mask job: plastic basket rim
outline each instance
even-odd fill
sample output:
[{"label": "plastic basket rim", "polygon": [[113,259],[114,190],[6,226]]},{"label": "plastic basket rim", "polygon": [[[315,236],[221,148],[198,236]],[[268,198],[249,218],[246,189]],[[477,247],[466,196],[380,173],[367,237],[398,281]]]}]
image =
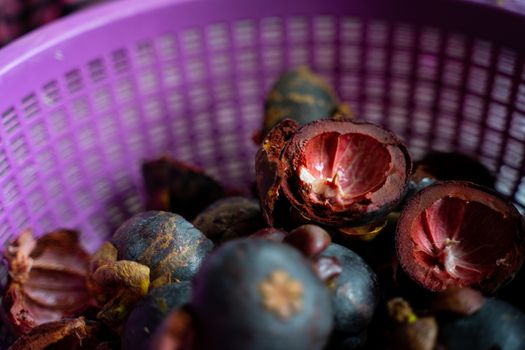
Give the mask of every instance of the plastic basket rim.
[{"label": "plastic basket rim", "polygon": [[[179,4],[195,2],[211,2],[220,0],[119,0],[111,2],[100,4],[52,22],[22,36],[0,50],[0,78],[5,75],[11,70],[26,61],[61,42],[71,39],[79,35],[104,26],[114,21],[120,21],[140,13],[145,10],[150,11]],[[500,23],[506,23],[506,19],[510,20],[510,26],[515,25],[518,19],[525,32],[525,13],[519,13],[503,6],[497,6],[492,4],[476,2],[468,0],[426,0],[429,4],[433,2],[442,5],[458,3],[474,9],[491,11],[494,16],[499,16]],[[393,0],[353,0],[364,4],[377,3],[387,3]],[[402,3],[411,4],[418,4],[420,0],[396,0],[401,6]],[[294,4],[294,0],[280,0]],[[522,48],[525,52],[525,42],[521,42]]]}]

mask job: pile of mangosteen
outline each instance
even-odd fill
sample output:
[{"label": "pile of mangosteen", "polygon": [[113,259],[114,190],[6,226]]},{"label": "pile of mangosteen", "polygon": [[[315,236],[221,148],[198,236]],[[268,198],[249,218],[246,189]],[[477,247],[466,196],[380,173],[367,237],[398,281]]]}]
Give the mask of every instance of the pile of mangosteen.
[{"label": "pile of mangosteen", "polygon": [[78,232],[63,228],[36,238],[30,229],[17,234],[3,253],[5,263],[0,267],[2,336],[12,349],[236,350],[397,349],[432,350],[514,350],[525,349],[524,278],[520,272],[525,256],[525,226],[521,214],[505,197],[494,190],[494,177],[482,164],[462,154],[434,152],[415,162],[399,137],[381,126],[355,120],[349,107],[340,102],[333,89],[321,78],[303,66],[280,77],[267,96],[262,129],[254,138],[259,147],[254,161],[255,173],[253,196],[241,196],[237,189],[227,188],[202,170],[168,157],[147,161],[142,166],[148,211],[129,217],[94,254],[90,254],[81,246]]}]

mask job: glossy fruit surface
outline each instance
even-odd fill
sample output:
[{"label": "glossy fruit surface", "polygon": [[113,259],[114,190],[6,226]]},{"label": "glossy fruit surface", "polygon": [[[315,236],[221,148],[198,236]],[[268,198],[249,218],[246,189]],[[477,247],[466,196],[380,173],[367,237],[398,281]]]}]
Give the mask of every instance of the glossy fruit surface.
[{"label": "glossy fruit surface", "polygon": [[118,260],[128,260],[135,261],[150,268],[150,277],[153,285],[157,279],[163,279],[166,284],[178,281],[190,280],[198,270],[205,257],[213,247],[213,243],[191,224],[182,217],[176,214],[157,211],[148,211],[134,216],[121,225],[110,240],[118,250]]},{"label": "glossy fruit surface", "polygon": [[441,346],[448,350],[490,350],[494,349],[511,350],[518,350],[525,349],[525,314],[511,305],[502,301],[495,299],[488,299],[480,310],[469,316],[449,319],[439,322],[439,330],[438,341]]},{"label": "glossy fruit surface", "polygon": [[372,321],[380,299],[380,291],[376,276],[372,269],[367,265],[365,261],[351,250],[337,244],[332,244],[320,255],[323,257],[335,257],[339,262],[342,268],[340,273],[329,286],[331,291],[332,305],[335,317],[334,329],[338,331],[353,334],[357,334],[364,330]]},{"label": "glossy fruit surface", "polygon": [[191,297],[191,282],[183,282],[172,284],[153,289],[148,295],[137,304],[127,319],[122,337],[122,350],[150,350],[150,345],[151,339],[158,326],[160,325],[169,312],[181,306],[189,301]]},{"label": "glossy fruit surface", "polygon": [[512,278],[522,265],[525,255],[525,239],[523,219],[516,209],[496,193],[475,184],[463,182],[449,182],[429,186],[410,199],[403,211],[398,223],[396,241],[396,249],[402,266],[409,276],[426,288],[437,291],[452,287],[470,286],[490,292],[494,291]]},{"label": "glossy fruit surface", "polygon": [[328,290],[313,272],[308,261],[296,250],[286,245],[261,239],[250,238],[231,241],[221,246],[210,255],[193,281],[193,296],[191,305],[196,318],[198,349],[214,350],[219,349],[283,350],[322,349],[332,329],[333,316]]}]

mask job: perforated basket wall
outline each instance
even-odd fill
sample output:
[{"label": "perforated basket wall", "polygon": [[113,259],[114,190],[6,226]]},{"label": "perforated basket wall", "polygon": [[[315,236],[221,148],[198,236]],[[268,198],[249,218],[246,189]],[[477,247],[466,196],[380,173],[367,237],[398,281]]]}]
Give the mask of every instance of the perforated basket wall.
[{"label": "perforated basket wall", "polygon": [[0,244],[29,225],[40,234],[57,227],[73,227],[82,230],[84,243],[92,250],[126,218],[142,209],[140,165],[143,160],[166,153],[201,166],[226,183],[247,188],[253,179],[253,159],[255,148],[250,138],[260,125],[263,98],[271,83],[286,69],[306,64],[326,77],[352,106],[358,117],[386,125],[405,139],[416,159],[429,150],[459,150],[476,156],[498,175],[497,188],[520,206],[525,205],[524,165],[525,123],[525,84],[524,63],[525,41],[518,33],[525,33],[525,21],[520,15],[478,4],[443,0],[353,0],[222,0],[218,1],[134,0],[113,3],[82,13],[38,31],[0,51]]}]

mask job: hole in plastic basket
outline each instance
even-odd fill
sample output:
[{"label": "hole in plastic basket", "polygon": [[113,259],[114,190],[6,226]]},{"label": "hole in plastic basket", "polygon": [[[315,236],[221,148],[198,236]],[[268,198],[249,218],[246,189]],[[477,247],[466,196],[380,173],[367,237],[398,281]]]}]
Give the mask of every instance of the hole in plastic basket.
[{"label": "hole in plastic basket", "polygon": [[43,102],[48,106],[53,106],[59,102],[61,98],[60,90],[56,81],[53,81],[46,84],[43,89]]},{"label": "hole in plastic basket", "polygon": [[40,113],[40,108],[38,104],[38,101],[35,95],[36,94],[30,94],[22,99],[22,107],[24,114],[24,116],[28,119],[29,119],[35,116]]},{"label": "hole in plastic basket", "polygon": [[124,49],[120,49],[113,52],[112,55],[113,69],[117,72],[119,73],[127,71],[130,68],[128,54],[126,50]]},{"label": "hole in plastic basket", "polygon": [[161,59],[166,60],[174,60],[176,57],[176,44],[175,39],[172,35],[168,34],[167,35],[163,35],[160,37],[158,39],[159,55]]},{"label": "hole in plastic basket", "polygon": [[8,133],[12,133],[18,129],[20,125],[18,119],[18,117],[16,113],[14,108],[9,108],[8,110],[2,113],[2,122],[6,132]]},{"label": "hole in plastic basket", "polygon": [[75,93],[83,89],[84,86],[80,71],[77,69],[70,71],[65,75],[67,87],[69,92],[71,93]]},{"label": "hole in plastic basket", "polygon": [[105,79],[106,77],[106,73],[104,65],[102,59],[97,59],[90,61],[88,64],[89,73],[91,78],[93,82],[98,82]]},{"label": "hole in plastic basket", "polygon": [[229,36],[227,24],[219,23],[218,24],[214,24],[207,27],[206,32],[206,37],[207,47],[209,51],[218,50],[223,50],[229,48]]},{"label": "hole in plastic basket", "polygon": [[256,25],[254,21],[250,20],[242,20],[234,23],[233,26],[233,36],[235,45],[240,47],[247,46],[254,46],[256,42]]},{"label": "hole in plastic basket", "polygon": [[182,54],[185,56],[194,55],[202,52],[203,50],[202,35],[199,29],[190,29],[182,32],[181,34]]}]

